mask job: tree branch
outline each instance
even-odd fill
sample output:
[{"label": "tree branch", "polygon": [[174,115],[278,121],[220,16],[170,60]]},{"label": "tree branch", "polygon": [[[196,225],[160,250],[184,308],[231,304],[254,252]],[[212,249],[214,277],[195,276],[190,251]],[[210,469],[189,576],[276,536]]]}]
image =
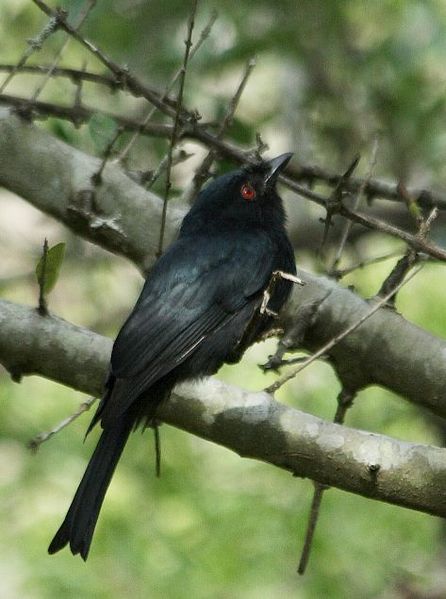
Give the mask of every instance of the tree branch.
[{"label": "tree branch", "polygon": [[[183,384],[177,387],[171,399],[160,407],[159,416],[163,421],[226,447],[245,457],[257,459],[290,471],[297,476],[309,477],[318,482],[375,499],[440,516],[446,516],[446,450],[428,446],[397,441],[380,435],[359,431],[324,421],[276,402],[266,392],[251,392],[230,386],[211,377],[200,382]],[[0,361],[15,375],[38,374],[90,394],[99,395],[107,369],[112,345],[111,340],[52,316],[41,317],[36,310],[0,300]]]},{"label": "tree branch", "polygon": [[[362,187],[365,194],[369,199],[382,198],[399,202],[404,201],[398,189],[398,183],[388,183],[380,180],[367,177],[366,178],[352,177],[345,183],[345,189],[353,193],[357,193]],[[331,186],[336,186],[340,180],[341,176],[337,174],[331,173],[320,167],[315,165],[297,165],[295,163],[287,169],[296,181],[322,181]],[[420,188],[411,188],[408,192],[420,207],[431,208],[436,206],[441,209],[446,209],[446,198],[444,194],[436,191]]]}]

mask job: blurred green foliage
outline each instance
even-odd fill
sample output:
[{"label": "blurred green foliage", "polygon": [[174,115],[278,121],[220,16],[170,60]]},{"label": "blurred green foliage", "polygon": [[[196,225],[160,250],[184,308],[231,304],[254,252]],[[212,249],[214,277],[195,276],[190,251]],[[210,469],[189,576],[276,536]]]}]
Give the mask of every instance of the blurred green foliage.
[{"label": "blurred green foliage", "polygon": [[[331,490],[326,495],[308,572],[302,580],[295,573],[313,486],[269,466],[243,460],[223,449],[166,426],[162,427],[163,473],[159,481],[154,476],[153,441],[149,433],[132,437],[108,494],[87,565],[65,551],[51,558],[45,550],[67,507],[94,444],[93,438],[82,444],[88,417],[83,417],[31,455],[26,442],[73,412],[82,400],[80,394],[41,379],[28,378],[17,386],[0,370],[1,421],[0,428],[0,598],[41,599],[91,597],[267,599],[279,596],[296,598],[399,597],[402,582],[427,593],[435,581],[436,564],[443,548],[438,519]],[[200,111],[207,122],[221,116],[236,86],[245,61],[255,54],[258,63],[244,96],[230,135],[249,147],[259,130],[272,151],[295,149],[299,159],[341,169],[359,149],[368,154],[375,134],[380,138],[375,173],[416,183],[445,185],[445,102],[446,9],[443,0],[324,1],[320,0],[235,2],[220,0],[214,30],[193,61],[187,76],[186,104]],[[67,241],[66,262],[50,299],[50,309],[63,317],[113,336],[137,295],[141,282],[136,272],[121,259],[104,254],[41,217],[26,214],[31,224],[10,239],[11,254],[2,261],[0,292],[8,299],[36,304],[37,286],[27,275],[36,265],[44,235],[53,243]],[[188,1],[99,0],[82,31],[118,62],[123,63],[149,83],[163,89],[181,62]],[[415,408],[381,388],[362,392],[348,416],[349,425],[413,441],[439,444],[438,428]],[[443,266],[429,265],[399,294],[398,307],[407,318],[438,335],[446,335],[446,286],[439,286]],[[278,395],[281,400],[331,420],[339,385],[328,365],[315,363]],[[0,61],[14,63],[46,21],[28,0],[0,3]],[[101,116],[80,129],[51,118],[43,125],[69,143],[98,155],[113,133],[113,123]],[[263,388],[269,380],[255,367],[274,349],[272,344],[252,347],[241,365],[223,368],[219,376],[253,389]],[[86,84],[83,99],[91,107],[140,116],[147,110],[140,101]],[[354,272],[345,279],[364,295],[374,294],[395,261],[388,261]],[[364,237],[354,249],[347,249],[344,262],[402,248],[377,234]],[[136,166],[155,166],[166,150],[165,140],[139,140],[131,156]],[[64,79],[51,82],[41,98],[71,105],[76,88]],[[63,62],[67,66],[102,70],[101,66],[71,41]],[[30,62],[49,63],[65,39],[58,32]],[[30,76],[15,78],[6,92],[30,96],[38,81]],[[195,30],[202,29],[215,5],[202,2]],[[175,170],[177,188],[191,180],[188,162]],[[84,2],[63,1],[75,22]],[[302,254],[299,262],[316,269],[313,257]]]}]

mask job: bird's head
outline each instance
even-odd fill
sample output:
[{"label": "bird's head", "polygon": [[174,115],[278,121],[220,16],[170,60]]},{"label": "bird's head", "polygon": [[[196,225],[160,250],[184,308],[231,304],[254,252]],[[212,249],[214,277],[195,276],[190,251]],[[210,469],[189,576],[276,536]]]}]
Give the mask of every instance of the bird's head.
[{"label": "bird's head", "polygon": [[211,182],[202,190],[184,221],[182,229],[183,233],[192,228],[215,224],[222,226],[261,224],[284,226],[285,218],[282,202],[276,190],[276,183],[279,175],[292,157],[292,153],[286,153],[267,161],[263,161],[246,166],[218,177]]}]

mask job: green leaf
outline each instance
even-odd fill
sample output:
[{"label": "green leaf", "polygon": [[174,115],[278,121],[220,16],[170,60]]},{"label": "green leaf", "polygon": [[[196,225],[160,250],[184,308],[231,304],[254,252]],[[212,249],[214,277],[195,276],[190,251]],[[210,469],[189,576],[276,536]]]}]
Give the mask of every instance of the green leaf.
[{"label": "green leaf", "polygon": [[64,258],[65,248],[65,243],[59,243],[48,250],[46,257],[45,269],[45,273],[43,273],[44,265],[44,256],[41,257],[36,267],[36,275],[39,286],[42,285],[42,277],[44,276],[44,281],[43,290],[44,294],[48,294],[54,287],[58,279],[61,266]]},{"label": "green leaf", "polygon": [[92,115],[88,123],[88,130],[94,145],[98,152],[102,152],[116,134],[117,126],[116,122],[110,117],[99,112]]}]

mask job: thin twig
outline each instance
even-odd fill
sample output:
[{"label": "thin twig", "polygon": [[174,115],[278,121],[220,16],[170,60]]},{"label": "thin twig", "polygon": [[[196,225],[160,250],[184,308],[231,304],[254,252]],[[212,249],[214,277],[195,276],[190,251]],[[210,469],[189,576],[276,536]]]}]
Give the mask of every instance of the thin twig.
[{"label": "thin twig", "polygon": [[[72,39],[68,37],[64,42],[62,46],[59,50],[54,60],[52,65],[48,69],[48,70],[40,84],[36,88],[33,94],[30,99],[31,102],[34,102],[39,96],[48,82],[51,78],[55,68],[56,68],[71,40]],[[98,0],[89,0],[87,4],[81,13],[78,22],[76,26],[76,30],[79,30],[83,23],[84,23],[90,12],[95,5]]]},{"label": "thin twig", "polygon": [[337,279],[340,279],[356,270],[364,268],[368,266],[373,265],[397,257],[401,257],[402,253],[401,251],[397,251],[365,260],[359,262],[347,268],[334,270],[331,274]]},{"label": "thin twig", "polygon": [[[88,122],[93,115],[98,113],[97,109],[89,108],[75,100],[74,105],[69,107],[46,102],[38,101],[31,103],[25,98],[4,94],[0,96],[0,104],[16,107],[18,113],[26,109],[31,112],[33,117],[45,118],[51,116],[70,121],[76,126]],[[142,130],[140,123],[135,119],[128,118],[105,111],[101,111],[102,114],[115,121],[127,131],[132,131],[139,130],[143,134],[158,137],[167,138],[171,136],[172,130],[172,125],[156,123],[148,123]]]},{"label": "thin twig", "polygon": [[[217,17],[217,11],[213,9],[209,21],[201,32],[198,40],[190,52],[189,58],[189,62],[191,61],[203,43],[208,38]],[[129,153],[134,144],[141,133],[141,130],[137,130],[132,136],[122,151],[118,158],[119,162],[123,162]],[[170,92],[180,76],[182,72],[182,68],[179,68],[165,89],[161,97],[161,101],[166,101]],[[140,126],[145,127],[158,109],[155,105],[146,115],[142,121]]]},{"label": "thin twig", "polygon": [[380,219],[351,210],[343,204],[340,209],[340,214],[369,229],[379,231],[400,239],[404,241],[416,250],[427,254],[442,261],[446,261],[446,250],[433,243],[405,231]]},{"label": "thin twig", "polygon": [[[92,54],[114,74],[121,87],[128,89],[133,95],[143,97],[156,106],[165,114],[171,117],[175,116],[175,112],[167,102],[162,102],[158,94],[144,84],[137,78],[129,73],[128,69],[119,65],[112,60],[101,50],[90,41],[84,37],[73,27],[68,23],[64,15],[48,6],[43,0],[32,0],[43,12],[49,16],[58,18],[58,27],[65,31]],[[190,112],[182,115],[180,121],[186,121],[193,120],[193,116]]]},{"label": "thin twig", "polygon": [[[155,171],[146,171],[143,175],[142,179],[144,184],[145,189],[150,189],[160,176],[167,168],[168,156],[166,155],[161,161]],[[194,154],[188,153],[182,149],[181,150],[175,151],[172,158],[172,166],[175,166],[189,159]]]},{"label": "thin twig", "polygon": [[[251,164],[257,161],[250,152],[244,151],[229,142],[220,140],[207,129],[193,121],[193,115],[183,110],[187,116],[181,116],[180,121],[184,124],[182,136],[198,141],[217,150],[220,155],[241,164],[246,163]],[[446,251],[434,244],[422,244],[409,233],[374,217],[365,215],[341,206],[339,210],[340,214],[372,230],[377,230],[401,239],[416,249],[440,260],[446,261]],[[73,107],[69,108],[41,102],[34,102],[31,108],[25,99],[6,95],[0,95],[0,103],[16,107],[19,112],[25,107],[42,116],[54,116],[69,120],[77,125],[81,122],[86,122],[95,111],[80,107]],[[140,130],[143,134],[165,137],[171,137],[172,126],[161,124],[147,124],[144,128],[138,121],[110,113],[109,116],[130,131]],[[279,175],[279,181],[285,186],[300,196],[314,202],[320,206],[325,207],[327,202],[323,195],[313,191],[298,183],[289,176],[287,167],[287,175]],[[142,95],[157,105],[161,105],[160,97],[156,92],[132,78],[132,86],[123,80],[124,71],[115,65],[116,77],[116,86],[121,87],[127,85],[132,93]],[[440,196],[433,196],[431,192],[422,189],[423,198],[429,196],[442,207],[446,207],[446,201]],[[166,100],[162,109],[163,113],[173,116],[169,101]],[[391,194],[388,199],[395,199]],[[32,0],[37,3],[41,0]]]},{"label": "thin twig", "polygon": [[91,397],[80,404],[78,410],[68,417],[59,422],[54,428],[47,432],[41,433],[29,441],[27,445],[29,449],[35,453],[39,448],[45,442],[65,428],[85,412],[88,411],[97,398]]},{"label": "thin twig", "polygon": [[314,489],[312,501],[310,509],[304,543],[297,569],[298,574],[303,575],[305,572],[310,554],[316,526],[320,510],[321,503],[324,491],[328,487],[314,481]]},{"label": "thin twig", "polygon": [[[340,179],[340,175],[328,172],[327,170],[317,165],[299,165],[293,160],[293,166],[289,165],[287,170],[291,177],[296,181],[304,181],[308,182],[321,181],[330,186],[335,186]],[[401,202],[403,199],[398,188],[398,184],[385,182],[377,179],[372,179],[367,182],[363,192],[369,201],[381,198],[393,201]],[[420,207],[431,208],[437,206],[441,209],[446,209],[446,198],[444,194],[432,190],[420,188],[422,189],[408,189],[409,194],[415,199]],[[346,190],[354,193],[358,191],[363,184],[364,180],[356,177],[351,177],[346,184]]]},{"label": "thin twig", "polygon": [[[355,195],[353,206],[353,210],[357,210],[360,204],[362,195],[366,186],[370,180],[373,173],[373,170],[376,164],[378,145],[377,139],[375,137],[367,176],[361,183],[361,185]],[[340,242],[331,265],[328,269],[328,275],[333,276],[334,272],[335,272],[340,260],[353,224],[351,220],[346,220],[341,236]]]},{"label": "thin twig", "polygon": [[18,62],[12,69],[0,87],[0,93],[2,93],[15,75],[25,64],[34,52],[39,51],[42,47],[43,43],[55,32],[58,30],[60,22],[60,17],[61,13],[60,10],[58,12],[54,11],[48,23],[47,22],[42,30],[35,38],[28,40],[28,47],[24,52]]},{"label": "thin twig", "polygon": [[[250,58],[247,63],[241,80],[233,96],[230,101],[228,108],[216,134],[216,139],[222,139],[227,130],[231,127],[238,105],[249,78],[256,64],[255,58]],[[189,203],[194,199],[209,175],[209,170],[216,156],[216,151],[212,148],[202,161],[200,165],[196,170],[191,186],[187,193],[186,202]]]},{"label": "thin twig", "polygon": [[339,208],[342,204],[344,189],[347,182],[359,163],[360,157],[358,154],[353,160],[347,169],[341,177],[332,192],[330,196],[325,202],[326,216],[324,220],[324,230],[322,239],[318,254],[321,256],[327,240],[328,239],[329,229],[332,223],[332,219],[333,215],[339,212]]},{"label": "thin twig", "polygon": [[169,148],[166,170],[166,182],[163,202],[163,206],[161,220],[160,233],[157,256],[161,256],[163,249],[164,235],[167,211],[167,206],[171,185],[171,179],[172,157],[174,148],[177,142],[180,124],[180,115],[185,84],[185,80],[190,52],[192,44],[192,34],[194,26],[194,21],[198,3],[198,0],[194,0],[192,6],[191,13],[188,24],[187,36],[185,42],[185,50],[182,69],[179,78],[179,90],[176,109],[175,116]]},{"label": "thin twig", "polygon": [[[378,298],[386,295],[401,282],[409,271],[419,260],[419,254],[413,248],[409,247],[405,254],[396,264],[390,273],[386,278],[377,294]],[[413,212],[418,224],[418,231],[417,236],[421,239],[425,239],[429,233],[432,224],[438,214],[438,211],[435,207],[425,220],[420,212],[416,211]],[[394,307],[396,299],[396,291],[388,300],[388,307]]]},{"label": "thin twig", "polygon": [[343,339],[357,329],[365,321],[386,304],[389,299],[402,287],[408,283],[424,267],[422,265],[417,269],[388,294],[377,302],[372,308],[357,321],[335,336],[328,342],[313,354],[299,366],[281,377],[271,385],[264,390],[269,393],[273,393],[294,377],[305,368],[321,356],[327,353]]},{"label": "thin twig", "polygon": [[[112,91],[119,90],[125,90],[124,82],[116,77],[108,75],[90,72],[83,69],[78,69],[63,67],[54,67],[52,75],[53,78],[59,77],[68,78],[75,84],[80,81],[89,82],[107,87]],[[0,64],[0,72],[4,71],[8,73],[15,71],[19,74],[40,75],[44,75],[50,69],[52,65],[24,65],[20,67],[10,64]],[[170,98],[165,98],[166,103],[173,107],[177,104]],[[160,92],[153,88],[149,88],[153,94],[157,95],[161,98]]]},{"label": "thin twig", "polygon": [[[329,487],[318,482],[314,482],[315,487],[313,496],[307,528],[303,547],[297,570],[300,575],[304,574],[308,563],[316,527],[319,516],[322,499],[324,493]],[[356,393],[347,389],[343,388],[339,394],[337,399],[338,403],[337,409],[334,417],[333,422],[339,424],[343,424],[348,409],[352,406]]]},{"label": "thin twig", "polygon": [[91,180],[94,186],[100,185],[102,181],[102,174],[105,167],[107,163],[110,158],[113,148],[116,143],[122,132],[122,128],[118,127],[113,137],[109,142],[106,147],[103,154],[103,158],[100,166],[97,172],[91,176]]},{"label": "thin twig", "polygon": [[[370,215],[365,215],[352,210],[341,204],[338,210],[340,214],[372,230],[377,230],[401,239],[418,251],[425,253],[441,261],[446,261],[446,250],[433,243],[422,240],[407,232]],[[44,116],[50,115],[70,120],[76,125],[89,119],[94,111],[88,110],[84,106],[67,108],[41,102],[36,102],[31,105],[24,99],[6,95],[0,95],[0,103],[15,107],[20,114],[23,110],[28,116],[30,110]],[[207,146],[215,148],[221,155],[232,159],[240,163],[252,164],[256,160],[248,153],[229,143],[218,139],[204,127],[181,116],[180,121],[185,124],[181,136],[199,141]],[[299,195],[314,202],[319,205],[325,207],[328,200],[321,195],[297,183],[288,176],[281,175],[279,179],[281,183]],[[169,125],[149,124],[144,128],[144,133],[164,137],[171,136],[173,127]],[[108,115],[127,130],[137,130],[141,128],[140,123],[131,119],[114,115]],[[160,102],[159,96],[137,82],[132,85],[135,94],[139,88],[141,96],[157,98],[154,102]],[[162,111],[172,116],[171,108],[165,105]],[[118,72],[123,77],[123,70]],[[32,0],[40,3],[41,0]]]},{"label": "thin twig", "polygon": [[436,219],[438,217],[439,211],[438,207],[434,207],[431,211],[427,218],[422,220],[419,230],[418,234],[421,239],[425,239],[429,233],[431,229],[432,224]]},{"label": "thin twig", "polygon": [[[82,107],[82,94],[84,79],[81,78],[74,81],[75,88],[74,103],[73,103],[77,110],[78,109]],[[85,71],[87,65],[86,61],[84,61],[82,70]]]}]

